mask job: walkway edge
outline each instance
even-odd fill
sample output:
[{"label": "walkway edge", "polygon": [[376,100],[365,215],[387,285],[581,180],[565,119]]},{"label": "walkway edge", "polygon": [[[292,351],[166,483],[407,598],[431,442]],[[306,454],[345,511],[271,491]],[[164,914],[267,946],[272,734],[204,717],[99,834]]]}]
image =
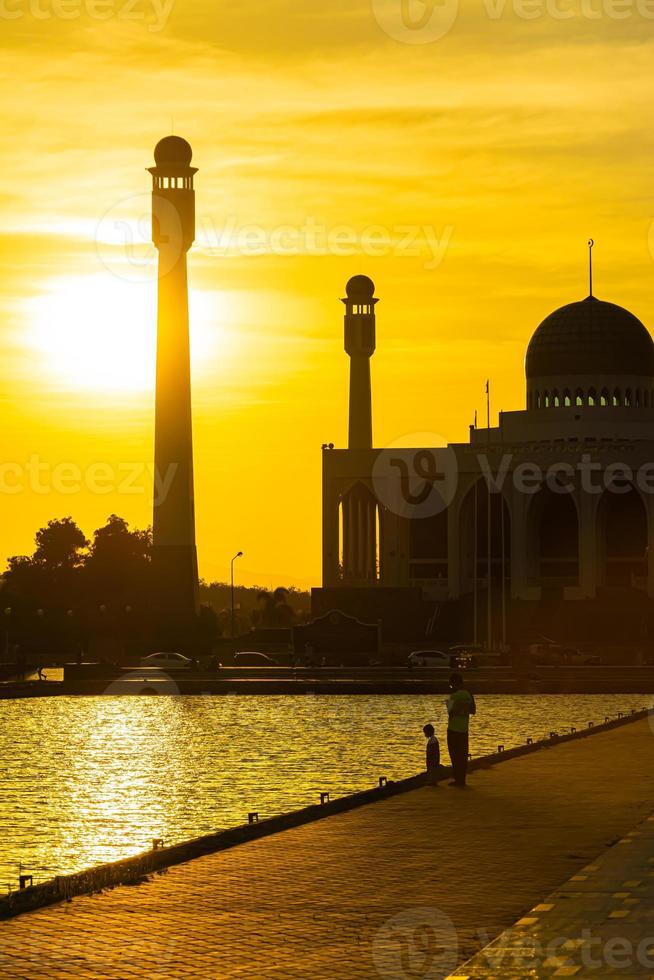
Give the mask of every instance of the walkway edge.
[{"label": "walkway edge", "polygon": [[[269,818],[207,835],[168,847],[161,847],[115,862],[108,863],[11,892],[0,899],[0,919],[6,919],[81,895],[99,892],[106,888],[141,883],[151,874],[161,872],[171,866],[297,827],[419,788],[426,784],[426,773],[422,773],[406,779],[388,782],[377,787]],[[654,715],[654,709],[643,709],[609,719],[600,724],[589,724],[588,728],[563,734],[552,732],[550,737],[507,750],[498,746],[498,752],[471,761],[470,770],[482,769],[558,745],[617,728]],[[443,779],[451,774],[449,767],[443,767]]]},{"label": "walkway edge", "polygon": [[[583,930],[596,943],[600,942],[600,930],[603,925],[609,926],[613,909],[620,911],[619,917],[623,922],[624,909],[632,904],[633,892],[622,892],[626,879],[637,876],[643,880],[633,880],[628,887],[638,888],[647,882],[651,866],[651,845],[643,859],[641,867],[635,870],[633,866],[634,855],[620,853],[618,874],[608,881],[593,877],[607,864],[611,864],[621,850],[616,844],[630,844],[645,828],[650,829],[654,816],[650,814],[634,825],[633,829],[607,846],[590,862],[540,899],[537,904],[526,906],[520,917],[496,935],[474,954],[463,961],[445,980],[475,980],[480,977],[490,980],[516,975],[517,969],[529,969],[529,976],[536,976],[533,965],[526,968],[523,961],[510,967],[506,961],[516,954],[519,961],[530,955],[538,965],[538,951],[550,947],[544,935],[550,927],[548,919],[554,909],[563,910],[562,899],[566,900],[565,916],[571,915],[572,922],[580,925],[578,916],[574,916],[574,901],[580,897],[604,895],[614,901],[586,910],[583,921]],[[552,957],[558,961],[552,968],[565,970],[564,976],[599,976],[596,965],[590,965],[590,972],[580,974],[581,967],[571,960],[579,950],[577,936],[563,935],[563,930],[555,926],[553,930]],[[651,979],[652,966],[642,964],[643,970],[637,974],[632,973],[630,967],[621,964],[613,975],[620,975],[633,980],[635,976]],[[585,891],[580,883],[584,878],[593,883],[591,891]],[[643,943],[651,947],[651,941],[643,934]],[[549,958],[543,954],[540,963]],[[611,940],[607,937],[607,947]]]}]

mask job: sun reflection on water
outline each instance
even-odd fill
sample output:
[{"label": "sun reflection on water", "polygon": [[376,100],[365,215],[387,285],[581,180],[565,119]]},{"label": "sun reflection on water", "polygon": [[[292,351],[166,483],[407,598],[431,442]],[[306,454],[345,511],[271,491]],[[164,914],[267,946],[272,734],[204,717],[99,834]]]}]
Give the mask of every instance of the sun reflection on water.
[{"label": "sun reflection on water", "polygon": [[[154,836],[171,843],[244,822],[253,808],[265,816],[317,802],[320,791],[329,791],[332,797],[375,785],[380,774],[399,779],[421,769],[424,749],[421,725],[433,720],[444,743],[445,725],[442,696],[321,696],[208,696],[204,697],[140,697],[58,698],[0,702],[0,891],[17,880],[19,862],[39,880],[128,856],[149,847]],[[646,706],[652,698],[641,695],[480,697],[471,746],[474,755],[548,734],[550,730],[604,719],[604,715]]]}]

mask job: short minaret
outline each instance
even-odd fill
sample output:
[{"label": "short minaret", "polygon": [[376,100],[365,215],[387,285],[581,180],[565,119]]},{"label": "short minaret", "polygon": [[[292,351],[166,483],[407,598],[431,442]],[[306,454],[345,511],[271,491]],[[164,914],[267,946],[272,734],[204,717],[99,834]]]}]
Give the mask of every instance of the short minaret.
[{"label": "short minaret", "polygon": [[376,327],[375,306],[378,301],[374,296],[375,286],[371,279],[363,275],[357,275],[350,279],[346,286],[346,297],[342,300],[346,308],[344,320],[345,336],[345,349],[350,358],[349,435],[348,449],[371,449],[373,445],[372,434],[372,411],[370,359],[376,348]]},{"label": "short minaret", "polygon": [[156,166],[148,169],[152,176],[152,236],[159,253],[155,431],[155,466],[156,474],[153,521],[153,561],[160,614],[160,642],[176,642],[198,611],[198,577],[195,532],[187,266],[187,253],[195,238],[195,195],[193,184],[196,168],[191,167],[192,150],[187,141],[177,136],[168,136],[158,143],[154,152]]}]

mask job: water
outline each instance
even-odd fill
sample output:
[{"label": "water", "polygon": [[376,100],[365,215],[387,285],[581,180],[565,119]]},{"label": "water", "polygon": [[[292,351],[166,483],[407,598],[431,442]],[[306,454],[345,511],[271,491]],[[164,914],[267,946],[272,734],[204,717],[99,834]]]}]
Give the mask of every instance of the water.
[{"label": "water", "polygon": [[[444,748],[445,711],[442,696],[237,696],[58,698],[0,702],[0,889],[16,884],[20,863],[37,881],[136,853],[150,847],[152,837],[163,837],[168,844],[245,822],[249,811],[258,810],[262,818],[317,802],[323,790],[333,797],[376,785],[379,775],[403,778],[422,769],[424,750],[423,724],[433,721]],[[508,747],[568,728],[651,704],[650,695],[490,695],[479,697],[471,738],[471,752],[477,756],[494,750],[501,743]]]}]

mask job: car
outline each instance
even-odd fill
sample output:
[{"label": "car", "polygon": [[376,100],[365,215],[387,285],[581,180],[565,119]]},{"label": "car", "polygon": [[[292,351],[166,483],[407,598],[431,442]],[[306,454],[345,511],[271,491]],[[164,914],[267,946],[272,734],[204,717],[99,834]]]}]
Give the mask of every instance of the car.
[{"label": "car", "polygon": [[197,661],[175,652],[158,652],[141,659],[140,666],[145,667],[151,667],[167,671],[176,670],[197,670],[199,665]]},{"label": "car", "polygon": [[274,658],[264,653],[252,651],[237,652],[234,656],[234,665],[237,667],[275,667],[279,666],[279,662]]},{"label": "car", "polygon": [[408,658],[408,667],[412,668],[415,667],[435,669],[441,669],[450,671],[456,667],[456,658],[442,651],[426,649],[428,650],[419,650],[411,652]]}]

